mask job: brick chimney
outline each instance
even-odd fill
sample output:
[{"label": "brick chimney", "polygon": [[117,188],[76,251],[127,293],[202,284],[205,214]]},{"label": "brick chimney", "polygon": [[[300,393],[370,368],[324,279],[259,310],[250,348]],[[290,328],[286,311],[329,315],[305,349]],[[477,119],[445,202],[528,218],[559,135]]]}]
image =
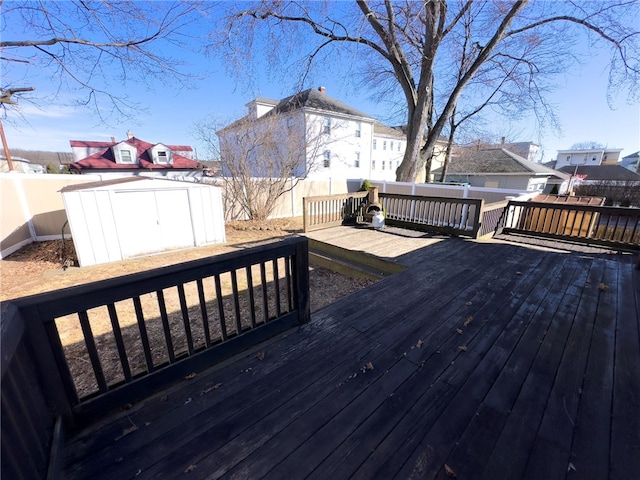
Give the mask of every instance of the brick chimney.
[{"label": "brick chimney", "polygon": [[325,94],[326,92],[326,88],[324,86],[320,86],[318,89],[320,93]]},{"label": "brick chimney", "polygon": [[134,135],[132,131],[130,130],[128,130],[126,134],[127,134],[127,138],[130,139],[134,137]]}]

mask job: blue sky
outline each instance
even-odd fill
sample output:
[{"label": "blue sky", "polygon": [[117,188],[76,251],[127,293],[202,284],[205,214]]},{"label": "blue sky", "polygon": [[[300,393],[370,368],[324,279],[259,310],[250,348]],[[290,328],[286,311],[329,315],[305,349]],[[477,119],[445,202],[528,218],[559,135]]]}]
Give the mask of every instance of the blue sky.
[{"label": "blue sky", "polygon": [[[119,121],[117,117],[110,117],[110,125],[101,125],[98,117],[88,108],[63,106],[64,92],[57,103],[40,102],[40,108],[23,101],[20,106],[22,118],[12,115],[3,120],[9,148],[34,150],[70,151],[69,140],[109,140],[112,136],[119,140],[125,138],[128,129],[137,137],[153,143],[182,144],[192,145],[203,158],[205,148],[199,145],[193,134],[193,123],[211,114],[230,121],[245,114],[245,104],[258,95],[277,99],[293,94],[294,78],[289,85],[265,79],[251,91],[242,85],[237,85],[220,62],[193,53],[184,57],[189,69],[205,77],[191,82],[191,89],[177,89],[171,86],[154,85],[152,90],[144,86],[130,83],[113,87],[115,94],[125,93],[136,100],[142,108],[133,119]],[[549,98],[561,123],[562,131],[546,131],[542,137],[538,136],[534,120],[526,118],[516,124],[505,124],[498,117],[493,122],[503,126],[508,133],[517,132],[517,138],[509,138],[513,141],[532,141],[541,145],[545,161],[555,158],[556,150],[565,149],[578,142],[592,140],[613,148],[624,148],[623,156],[640,150],[640,105],[627,105],[625,96],[610,99],[611,108],[607,101],[607,80],[606,57],[584,53],[584,60],[579,69],[558,79],[559,87]],[[373,116],[384,120],[387,114],[385,105],[372,103],[365,92],[361,95],[341,79],[332,78],[320,79],[316,77],[316,82],[305,87],[326,86],[328,94]],[[44,72],[24,78],[28,85],[36,87],[35,96],[40,97],[55,90],[59,83]]]}]

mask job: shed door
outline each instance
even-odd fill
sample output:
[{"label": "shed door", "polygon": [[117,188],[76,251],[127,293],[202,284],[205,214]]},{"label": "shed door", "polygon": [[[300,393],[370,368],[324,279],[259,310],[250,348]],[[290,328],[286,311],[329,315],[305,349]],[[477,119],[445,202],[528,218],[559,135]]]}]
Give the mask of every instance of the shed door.
[{"label": "shed door", "polygon": [[144,191],[135,191],[115,192],[114,199],[114,212],[122,258],[127,258],[176,248],[194,246],[194,241],[187,190],[184,190]]}]

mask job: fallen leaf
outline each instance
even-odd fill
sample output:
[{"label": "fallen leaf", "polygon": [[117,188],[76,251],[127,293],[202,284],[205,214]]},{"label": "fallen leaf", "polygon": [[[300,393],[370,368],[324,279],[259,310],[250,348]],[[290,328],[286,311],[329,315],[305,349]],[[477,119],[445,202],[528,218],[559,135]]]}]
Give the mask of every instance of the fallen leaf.
[{"label": "fallen leaf", "polygon": [[191,373],[184,377],[185,380],[193,379],[193,378],[197,376],[198,375],[194,372],[192,373]]},{"label": "fallen leaf", "polygon": [[122,434],[118,437],[115,439],[118,440],[122,438],[139,429],[140,428],[136,425],[132,425],[132,426],[123,430]]},{"label": "fallen leaf", "polygon": [[418,340],[418,341],[416,345],[417,348],[421,348],[422,347],[424,343],[422,339]]},{"label": "fallen leaf", "polygon": [[464,304],[467,306],[471,306],[472,304],[472,302],[470,301],[468,301]]},{"label": "fallen leaf", "polygon": [[473,320],[473,316],[468,316],[464,323],[464,325],[465,327],[471,324]]},{"label": "fallen leaf", "polygon": [[522,275],[523,273],[519,271],[516,271],[515,274],[518,275]]},{"label": "fallen leaf", "polygon": [[456,473],[446,464],[445,463],[444,468],[445,472],[448,477],[456,478]]},{"label": "fallen leaf", "polygon": [[456,331],[458,334],[463,334],[463,330],[461,328],[457,328]]},{"label": "fallen leaf", "polygon": [[420,363],[419,368],[423,368],[425,364],[426,361],[424,360],[423,359]]},{"label": "fallen leaf", "polygon": [[261,361],[265,358],[265,353],[263,352],[258,352],[256,356],[257,359]]},{"label": "fallen leaf", "polygon": [[570,471],[576,471],[576,469],[574,465],[570,462],[567,469],[568,473]]},{"label": "fallen leaf", "polygon": [[167,395],[163,395],[165,396],[160,397],[160,401],[164,402],[167,401],[167,397],[168,399]]},{"label": "fallen leaf", "polygon": [[184,473],[189,473],[196,469],[197,467],[197,465],[195,464],[190,464],[184,471]]},{"label": "fallen leaf", "polygon": [[466,352],[467,350],[467,346],[459,346],[459,348],[458,346],[459,350]]},{"label": "fallen leaf", "polygon": [[368,362],[366,365],[366,370],[373,370],[374,368],[373,364],[371,363],[373,362]]},{"label": "fallen leaf", "polygon": [[598,289],[599,287],[599,290],[603,291],[607,289],[608,289],[608,285],[607,285],[604,283],[600,283]]},{"label": "fallen leaf", "polygon": [[201,391],[201,395],[207,394],[208,393],[221,387],[222,385],[222,383],[218,383],[216,384],[211,386]]}]

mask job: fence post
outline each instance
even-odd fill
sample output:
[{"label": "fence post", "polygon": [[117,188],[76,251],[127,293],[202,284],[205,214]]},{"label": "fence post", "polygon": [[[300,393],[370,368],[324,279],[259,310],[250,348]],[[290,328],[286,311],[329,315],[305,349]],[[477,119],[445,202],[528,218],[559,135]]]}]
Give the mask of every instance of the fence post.
[{"label": "fence post", "polygon": [[309,207],[309,203],[307,199],[307,197],[303,197],[303,230],[305,233],[309,231],[309,221],[310,221],[308,209]]}]

